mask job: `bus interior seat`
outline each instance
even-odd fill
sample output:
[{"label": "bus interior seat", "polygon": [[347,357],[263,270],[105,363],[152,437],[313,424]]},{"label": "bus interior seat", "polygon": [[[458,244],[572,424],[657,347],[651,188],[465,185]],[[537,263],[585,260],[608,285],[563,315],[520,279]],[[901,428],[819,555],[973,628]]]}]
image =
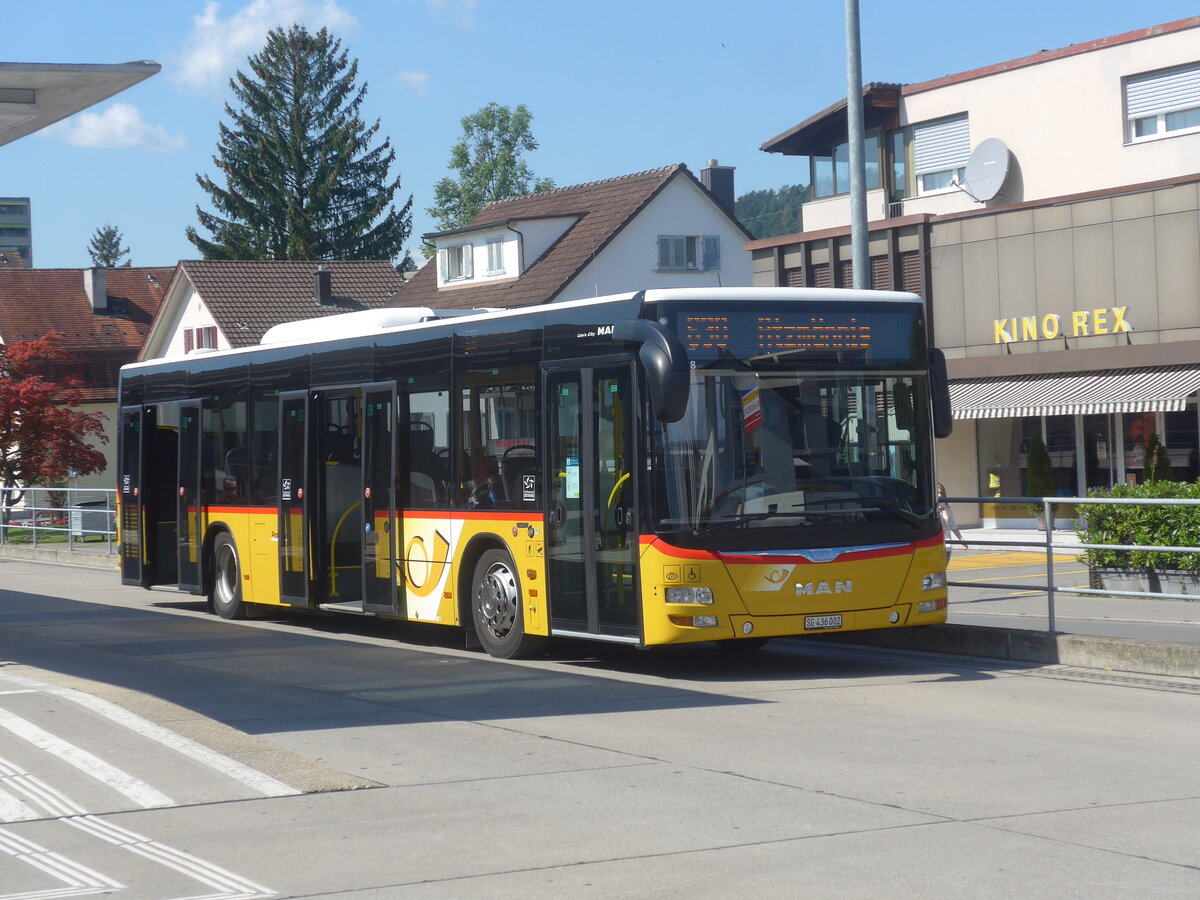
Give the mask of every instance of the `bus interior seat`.
[{"label": "bus interior seat", "polygon": [[525,445],[518,445],[508,449],[498,465],[505,496],[511,501],[520,501],[523,494],[521,482],[522,477],[529,474],[536,474],[537,470],[536,450],[533,446]]}]

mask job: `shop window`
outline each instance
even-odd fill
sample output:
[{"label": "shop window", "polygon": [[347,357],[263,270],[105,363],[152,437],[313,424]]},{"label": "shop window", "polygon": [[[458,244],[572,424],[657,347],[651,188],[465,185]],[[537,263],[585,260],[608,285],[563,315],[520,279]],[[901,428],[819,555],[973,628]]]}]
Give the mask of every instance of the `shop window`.
[{"label": "shop window", "polygon": [[1198,416],[1195,401],[1184,410],[1177,412],[1168,412],[1164,414],[1165,443],[1173,471],[1173,479],[1177,481],[1194,481],[1200,477],[1200,432],[1198,432]]}]

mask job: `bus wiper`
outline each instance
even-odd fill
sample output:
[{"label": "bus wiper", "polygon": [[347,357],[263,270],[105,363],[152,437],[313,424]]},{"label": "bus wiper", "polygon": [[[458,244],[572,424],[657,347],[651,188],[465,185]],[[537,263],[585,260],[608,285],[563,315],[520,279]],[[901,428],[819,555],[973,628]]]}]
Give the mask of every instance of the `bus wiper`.
[{"label": "bus wiper", "polygon": [[[895,501],[883,498],[856,496],[824,498],[793,505],[793,508],[807,507],[811,504],[820,504],[825,505],[851,503],[867,506],[873,506],[911,525],[917,525],[922,524],[924,520],[916,514],[905,508]],[[847,513],[845,509],[821,510],[816,514],[825,515],[835,515]]]},{"label": "bus wiper", "polygon": [[865,497],[855,497],[850,500],[859,504],[873,506],[882,510],[907,523],[915,526],[923,523],[923,518],[900,505],[895,501],[881,498]]},{"label": "bus wiper", "polygon": [[719,530],[769,518],[775,517],[779,513],[772,511],[744,514],[706,526],[702,528],[698,527],[692,530],[692,536],[697,537],[703,536]]}]

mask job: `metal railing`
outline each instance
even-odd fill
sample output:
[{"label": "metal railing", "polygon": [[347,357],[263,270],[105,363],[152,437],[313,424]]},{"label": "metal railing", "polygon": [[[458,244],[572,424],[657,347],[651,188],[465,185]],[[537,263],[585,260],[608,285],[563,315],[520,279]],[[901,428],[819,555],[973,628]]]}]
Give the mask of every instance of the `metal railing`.
[{"label": "metal railing", "polygon": [[[1129,591],[1105,588],[1055,586],[1053,564],[1055,551],[1070,550],[1102,550],[1189,553],[1200,553],[1200,547],[1081,543],[1059,543],[1054,540],[1054,507],[1067,505],[1088,506],[1200,506],[1200,500],[1069,497],[956,497],[939,499],[939,503],[1008,504],[1023,504],[1029,506],[1041,506],[1045,525],[1046,585],[1006,584],[999,582],[988,582],[988,588],[1023,589],[1044,589],[1047,593],[1047,631],[1056,632],[1055,609],[1055,593],[1141,598],[1195,600],[1200,599],[1196,594],[1179,594],[1154,591]],[[1038,545],[1025,541],[981,540],[973,538],[970,543],[976,546],[998,546],[1027,548]],[[974,587],[968,582],[948,581],[947,586]],[[966,546],[968,542],[947,538],[947,545]]]},{"label": "metal railing", "polygon": [[0,544],[11,545],[45,546],[60,549],[75,550],[84,545],[91,547],[103,543],[108,554],[113,554],[116,537],[116,489],[89,489],[58,487],[30,487],[26,488],[0,488],[6,496],[16,492],[23,495],[18,505],[0,511]]}]

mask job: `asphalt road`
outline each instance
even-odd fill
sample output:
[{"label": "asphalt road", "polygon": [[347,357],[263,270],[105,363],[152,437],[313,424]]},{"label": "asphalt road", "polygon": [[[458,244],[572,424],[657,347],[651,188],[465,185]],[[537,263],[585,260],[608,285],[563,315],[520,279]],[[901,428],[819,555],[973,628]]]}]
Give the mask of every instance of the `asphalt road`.
[{"label": "asphalt road", "polygon": [[302,616],[231,623],[208,617],[192,597],[120,588],[107,573],[0,559],[0,900],[109,894],[131,899],[284,897],[332,898],[613,896],[1196,897],[1200,890],[1200,680],[1126,675],[1060,667],[1021,667],[786,640],[746,659],[708,646],[648,652],[567,643],[535,662],[502,662],[459,649],[452,630],[406,628],[363,619]]}]

